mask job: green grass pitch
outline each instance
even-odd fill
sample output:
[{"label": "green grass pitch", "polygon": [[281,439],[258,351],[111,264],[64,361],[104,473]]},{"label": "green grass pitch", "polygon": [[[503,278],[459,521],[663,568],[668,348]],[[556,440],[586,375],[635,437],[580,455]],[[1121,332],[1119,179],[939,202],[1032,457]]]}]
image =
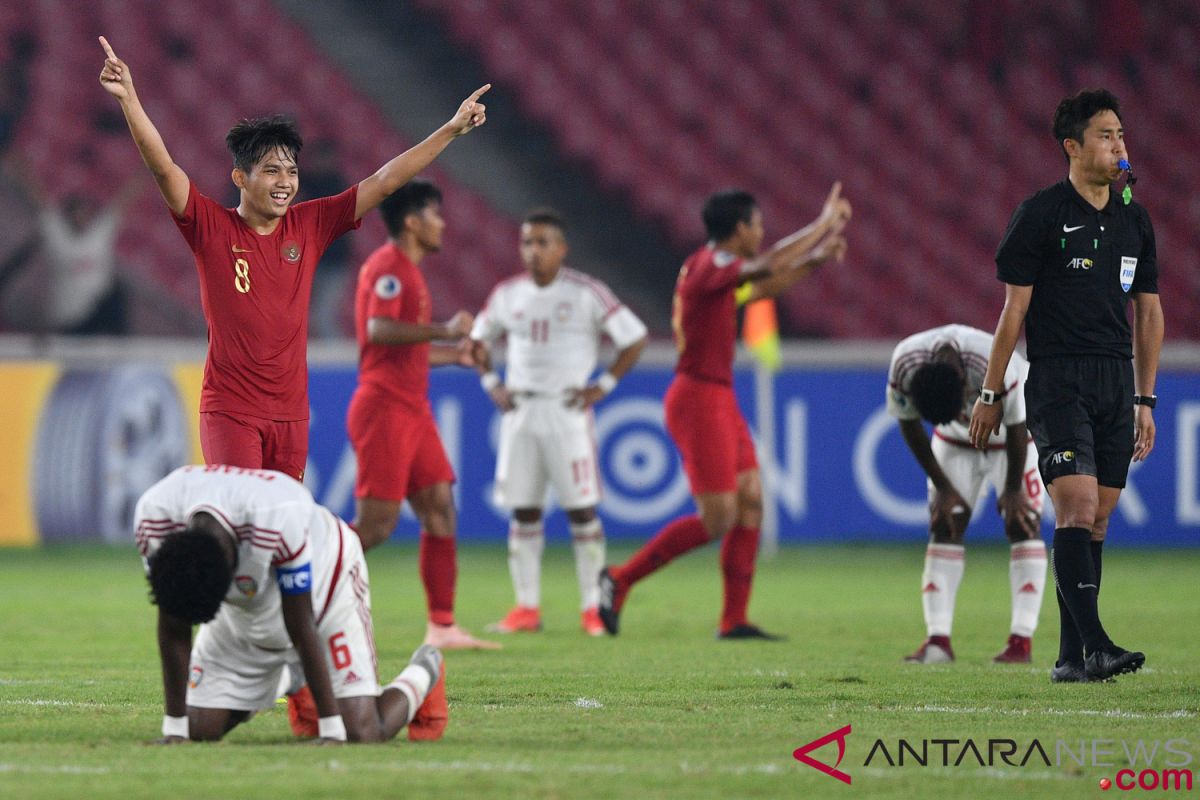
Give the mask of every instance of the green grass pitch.
[{"label": "green grass pitch", "polygon": [[[544,572],[544,633],[506,637],[503,652],[451,652],[447,659],[451,722],[442,742],[325,748],[292,741],[282,709],[265,712],[217,745],[146,746],[158,733],[162,710],[152,608],[133,548],[65,547],[0,553],[0,798],[286,798],[485,797],[490,798],[1101,797],[1099,781],[1125,767],[1123,745],[1161,743],[1153,768],[1166,769],[1164,742],[1200,763],[1200,606],[1197,602],[1198,551],[1140,552],[1113,546],[1106,550],[1102,606],[1107,626],[1119,644],[1147,651],[1147,669],[1106,684],[1052,686],[1047,679],[1057,644],[1057,611],[1051,596],[1044,605],[1032,667],[991,665],[1007,634],[1009,609],[1006,550],[969,546],[954,635],[957,664],[925,667],[900,663],[923,637],[918,590],[923,546],[902,547],[859,546],[790,548],[760,566],[751,610],[754,621],[790,637],[783,643],[714,641],[720,590],[714,547],[688,556],[635,589],[626,608],[620,638],[589,639],[580,632],[573,564],[566,546],[548,547]],[[392,543],[368,555],[382,678],[391,679],[424,632],[423,600],[412,546]],[[1014,739],[1022,756],[1035,738],[1054,760],[1060,739],[1076,754],[1088,747],[1087,763],[980,766],[972,753],[954,767],[962,745],[948,745],[950,766],[942,766],[940,745],[931,745],[928,765],[889,766],[881,754],[863,764],[878,738],[896,759],[900,738],[918,746],[922,740],[970,738],[987,757],[988,739]],[[458,619],[475,632],[507,610],[512,599],[502,545],[460,549]],[[850,724],[843,769],[853,778],[848,786],[792,758],[794,748]],[[829,744],[811,755],[834,764],[837,746]]]}]

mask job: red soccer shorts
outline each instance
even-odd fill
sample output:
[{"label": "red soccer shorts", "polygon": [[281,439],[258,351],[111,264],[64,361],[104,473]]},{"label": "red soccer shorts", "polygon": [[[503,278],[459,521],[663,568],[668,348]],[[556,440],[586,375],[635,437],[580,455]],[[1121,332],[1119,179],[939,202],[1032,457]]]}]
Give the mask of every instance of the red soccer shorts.
[{"label": "red soccer shorts", "polygon": [[302,481],[306,464],[308,444],[308,420],[282,421],[270,420],[247,415],[222,412],[200,412],[199,432],[202,451],[206,464],[220,464],[245,468],[276,470]]},{"label": "red soccer shorts", "polygon": [[753,442],[741,413],[732,387],[699,380],[677,373],[665,395],[664,404],[667,430],[681,452],[685,470],[693,495],[737,491],[737,475],[758,466]]},{"label": "red soccer shorts", "polygon": [[456,476],[446,455],[431,410],[426,402],[414,407],[382,393],[360,386],[351,400],[347,420],[348,432],[358,461],[355,496],[400,502],[412,493],[441,482],[452,483]]}]

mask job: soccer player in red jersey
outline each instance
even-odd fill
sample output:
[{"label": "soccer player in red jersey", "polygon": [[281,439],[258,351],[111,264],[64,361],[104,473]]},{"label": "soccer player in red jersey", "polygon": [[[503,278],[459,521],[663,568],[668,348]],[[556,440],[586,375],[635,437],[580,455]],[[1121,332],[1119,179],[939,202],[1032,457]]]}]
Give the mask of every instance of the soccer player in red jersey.
[{"label": "soccer player in red jersey", "polygon": [[226,209],[199,192],[170,153],[137,97],[129,67],[118,58],[104,36],[98,38],[106,56],[99,80],[104,89],[118,100],[136,144],[180,230],[194,255],[201,283],[201,302],[209,330],[209,349],[205,367],[200,409],[200,439],[206,462],[276,470],[302,479],[308,451],[308,415],[306,355],[309,304],[315,267],[324,251],[334,239],[359,225],[362,217],[436,158],[453,139],[485,123],[485,106],[477,100],[491,85],[482,87],[465,100],[451,119],[421,143],[387,162],[378,171],[340,194],[293,205],[299,186],[298,156],[303,142],[293,124],[279,117],[242,121],[231,129],[225,141],[235,159],[231,178],[241,193],[237,209]]},{"label": "soccer player in red jersey", "polygon": [[676,373],[663,401],[668,432],[680,450],[698,513],[673,520],[623,565],[605,569],[600,575],[600,615],[608,634],[618,634],[620,612],[631,586],[676,558],[710,541],[724,538],[720,552],[725,595],[717,637],[724,639],[774,638],[746,620],[761,525],[761,485],[754,447],[733,390],[732,377],[739,287],[749,284],[744,300],[774,297],[830,258],[842,259],[847,244],[842,232],[851,212],[849,202],[840,196],[841,183],[835,183],[819,216],[813,222],[781,240],[760,256],[759,250],[764,233],[762,215],[752,195],[738,190],[721,191],[707,199],[702,214],[709,242],[686,260],[680,271],[673,300],[672,322],[679,356]]},{"label": "soccer player in red jersey", "polygon": [[451,364],[474,365],[469,349],[431,342],[465,339],[471,328],[473,315],[461,309],[445,324],[431,323],[431,298],[418,265],[427,254],[439,251],[445,223],[441,215],[441,192],[430,182],[414,179],[384,200],[380,208],[390,239],[376,250],[361,267],[356,288],[355,319],[360,355],[359,383],[349,406],[347,426],[358,461],[355,527],[366,550],[387,540],[397,522],[405,498],[420,521],[419,569],[425,588],[429,612],[426,642],[438,648],[499,648],[498,644],[477,639],[455,624],[453,611],[456,577],[456,517],[451,488],[455,475],[444,450],[428,398],[429,366]]}]

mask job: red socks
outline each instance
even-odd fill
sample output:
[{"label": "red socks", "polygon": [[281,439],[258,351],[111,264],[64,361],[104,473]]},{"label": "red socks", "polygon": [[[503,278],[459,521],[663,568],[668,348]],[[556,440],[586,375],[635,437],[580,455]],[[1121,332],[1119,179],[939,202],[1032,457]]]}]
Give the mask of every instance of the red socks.
[{"label": "red socks", "polygon": [[453,612],[457,572],[456,551],[456,539],[452,537],[435,537],[422,530],[420,535],[418,560],[420,575],[426,592],[430,623],[441,625],[454,625],[454,616]]},{"label": "red socks", "polygon": [[755,568],[760,535],[759,529],[737,525],[726,534],[722,543],[720,558],[724,588],[724,599],[720,623],[720,632],[726,632],[736,626],[747,623],[747,611]]},{"label": "red socks", "polygon": [[676,558],[710,541],[707,531],[697,515],[690,515],[671,521],[640,549],[622,567],[610,569],[610,574],[621,587],[626,589]]}]

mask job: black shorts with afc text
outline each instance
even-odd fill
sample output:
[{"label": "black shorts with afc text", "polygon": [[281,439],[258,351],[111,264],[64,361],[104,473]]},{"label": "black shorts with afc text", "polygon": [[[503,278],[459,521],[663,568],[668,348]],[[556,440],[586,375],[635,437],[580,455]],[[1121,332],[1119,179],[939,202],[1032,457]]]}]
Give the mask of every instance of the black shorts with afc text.
[{"label": "black shorts with afc text", "polygon": [[1048,486],[1058,477],[1066,475],[1094,475],[1102,486],[1121,489],[1125,486],[1134,446],[1134,382],[1132,362],[1128,359],[1098,356],[1042,358],[1032,362],[1025,386],[1027,425],[1036,445],[1043,482]]}]

